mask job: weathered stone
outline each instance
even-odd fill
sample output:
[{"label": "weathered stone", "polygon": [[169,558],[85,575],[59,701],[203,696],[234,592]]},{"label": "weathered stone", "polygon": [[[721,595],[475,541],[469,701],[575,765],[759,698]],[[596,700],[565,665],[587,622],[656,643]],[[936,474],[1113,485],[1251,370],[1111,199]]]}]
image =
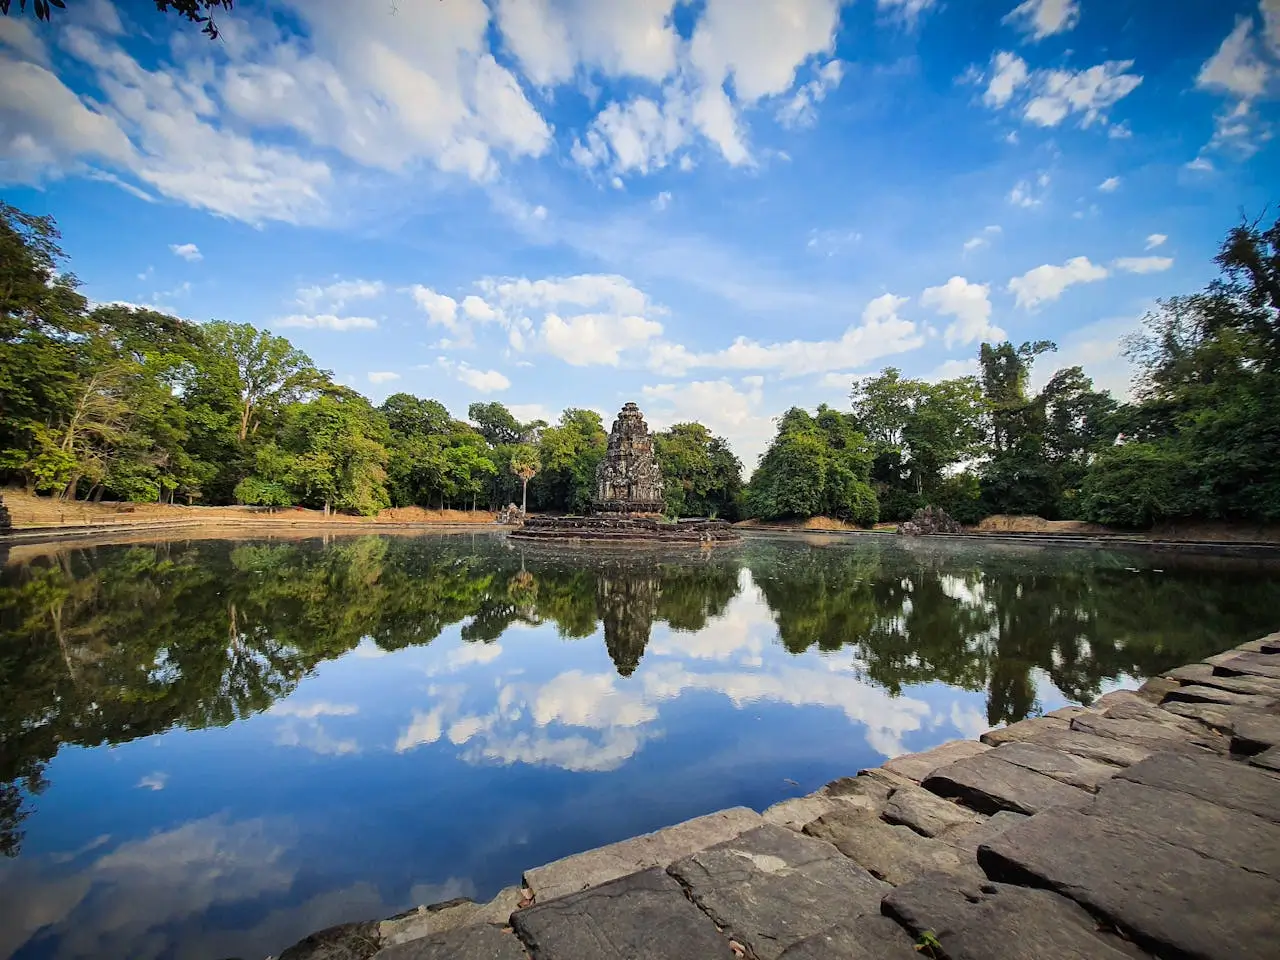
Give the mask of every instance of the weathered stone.
[{"label": "weathered stone", "polygon": [[999,727],[981,734],[980,741],[993,747],[1006,743],[1028,740],[1040,733],[1050,730],[1066,730],[1069,726],[1069,719],[1065,718],[1043,716],[1025,719],[1004,727]]},{"label": "weathered stone", "polygon": [[718,933],[714,924],[686,898],[678,883],[659,869],[653,868],[547,903],[519,911],[512,918],[513,926],[538,960],[665,960],[672,957],[692,957],[726,960],[734,958],[727,940]]},{"label": "weathered stone", "polygon": [[663,492],[661,471],[654,454],[653,442],[640,410],[634,402],[624,404],[613,424],[607,442],[606,452],[596,471],[596,492],[594,507],[599,512],[640,513],[660,513],[663,508]]},{"label": "weathered stone", "polygon": [[1158,953],[1215,960],[1269,960],[1275,956],[1280,882],[1193,853],[1144,832],[1135,831],[1107,819],[1071,810],[1053,810],[1036,816],[979,846],[978,861],[993,880],[1041,885],[1070,897],[1094,914],[1102,916],[1143,947]]},{"label": "weathered stone", "polygon": [[1031,814],[1057,806],[1074,806],[1084,802],[1087,797],[1085,792],[1023,767],[986,755],[961,760],[938,770],[924,781],[923,786],[941,796],[958,798],[961,802],[980,812],[990,814],[1002,809]]},{"label": "weathered stone", "polygon": [[1105,713],[1118,707],[1135,706],[1144,709],[1150,708],[1150,704],[1135,691],[1121,689],[1112,691],[1097,698],[1088,708],[1092,711]]},{"label": "weathered stone", "polygon": [[1107,719],[1153,723],[1171,726],[1185,731],[1190,734],[1196,735],[1204,733],[1194,721],[1171,714],[1169,711],[1135,696],[1131,698],[1116,702],[1102,711],[1102,717]]},{"label": "weathered stone", "polygon": [[1240,693],[1200,684],[1179,685],[1164,697],[1164,703],[1179,702],[1199,702],[1263,709],[1276,704],[1276,698],[1252,694]]},{"label": "weathered stone", "polygon": [[1180,718],[1197,721],[1212,730],[1229,735],[1233,730],[1237,714],[1235,708],[1219,704],[1201,701],[1193,702],[1171,701],[1162,706],[1167,712]]},{"label": "weathered stone", "polygon": [[1238,645],[1233,649],[1243,652],[1263,652],[1264,639],[1254,639],[1256,640],[1247,641]]},{"label": "weathered stone", "polygon": [[968,740],[954,740],[920,753],[902,755],[884,764],[883,769],[918,783],[922,781],[938,768],[957,760],[978,755],[990,749],[988,745]]},{"label": "weathered stone", "polygon": [[1088,708],[1075,705],[1069,705],[1045,713],[1043,716],[1048,718],[1061,719],[1068,722],[1076,716],[1088,712]]},{"label": "weathered stone", "polygon": [[968,829],[958,829],[946,835],[943,839],[949,844],[960,850],[966,861],[975,860],[977,848],[988,839],[1028,819],[1028,815],[1009,811],[999,811],[980,824]]},{"label": "weathered stone", "polygon": [[1205,664],[1193,664],[1169,671],[1166,676],[1188,683],[1210,686],[1234,692],[1280,698],[1280,680],[1270,678],[1245,675],[1228,676],[1215,674],[1212,667]]},{"label": "weathered stone", "polygon": [[744,807],[736,807],[693,819],[661,830],[567,857],[524,872],[524,882],[540,903],[583,890],[652,867],[664,867],[689,854],[721,842],[760,825],[763,821],[758,814]]},{"label": "weathered stone", "polygon": [[926,506],[917,510],[908,521],[900,523],[897,529],[897,534],[911,536],[950,534],[962,534],[964,530],[961,524],[948,515],[944,509],[932,506]]},{"label": "weathered stone", "polygon": [[1266,770],[1280,772],[1280,747],[1272,747],[1260,753],[1249,758],[1249,764]]},{"label": "weathered stone", "polygon": [[1118,771],[1117,767],[1058,751],[1039,744],[1013,742],[997,748],[987,755],[1031,770],[1071,786],[1093,792]]},{"label": "weathered stone", "polygon": [[1140,761],[1151,755],[1151,750],[1122,741],[1092,735],[1069,729],[1065,731],[1045,731],[1028,742],[1077,756],[1117,766],[1127,766]]},{"label": "weathered stone", "polygon": [[1151,834],[1161,840],[1210,858],[1280,879],[1280,826],[1251,814],[1194,797],[1123,780],[1115,780],[1101,789],[1095,802],[1081,812],[1104,818],[1130,829]]},{"label": "weathered stone", "polygon": [[1243,674],[1280,679],[1280,655],[1259,653],[1241,653],[1214,663],[1215,673]]},{"label": "weathered stone", "polygon": [[1169,694],[1183,685],[1179,681],[1165,677],[1153,677],[1147,679],[1138,689],[1138,694],[1151,703],[1159,703]]},{"label": "weathered stone", "polygon": [[976,864],[966,862],[958,848],[939,840],[920,835],[907,826],[893,825],[856,811],[834,811],[806,826],[805,833],[834,845],[840,852],[881,880],[896,885],[930,872],[952,873],[961,871],[968,867],[976,873]]},{"label": "weathered stone", "polygon": [[920,954],[916,952],[912,939],[903,927],[886,916],[864,914],[846,920],[796,943],[780,954],[780,960],[919,960]]},{"label": "weathered stone", "polygon": [[394,945],[450,930],[473,923],[480,905],[468,899],[458,899],[419,908],[414,911],[382,921],[378,924],[378,934],[384,946]]},{"label": "weathered stone", "polygon": [[313,933],[282,952],[277,960],[368,960],[379,951],[378,922],[358,922],[338,925]]},{"label": "weathered stone", "polygon": [[1231,749],[1233,753],[1255,754],[1280,745],[1280,714],[1248,712],[1238,714],[1233,722]]},{"label": "weathered stone", "polygon": [[1180,751],[1197,753],[1214,752],[1225,753],[1229,748],[1229,742],[1207,730],[1203,736],[1194,736],[1184,727],[1172,724],[1137,720],[1123,720],[1094,715],[1082,715],[1070,721],[1072,730],[1100,737],[1116,740],[1156,752],[1161,751]]},{"label": "weathered stone", "polygon": [[[831,927],[834,918],[876,913],[881,898],[889,888],[827,843],[768,824],[674,863],[668,871],[684,885],[694,902],[713,919],[726,935],[743,944],[758,960],[776,960],[788,947]],[[696,957],[698,953],[672,950],[662,956]]]},{"label": "weathered stone", "polygon": [[916,785],[915,781],[882,768],[870,768],[862,771],[855,777],[845,777],[831,782],[819,791],[822,795],[837,796],[864,796],[882,803],[896,788]]},{"label": "weathered stone", "polygon": [[838,796],[817,794],[808,796],[789,799],[775,804],[764,811],[761,817],[766,821],[798,832],[802,830],[806,824],[835,809],[848,806],[856,807],[871,813],[878,809],[879,804],[869,797],[860,795]]},{"label": "weathered stone", "polygon": [[1280,822],[1280,779],[1243,763],[1209,756],[1192,757],[1173,753],[1161,753],[1117,773],[1118,778],[1195,797],[1224,806],[1246,811],[1273,822]]},{"label": "weathered stone", "polygon": [[1257,641],[1261,652],[1271,654],[1280,653],[1280,633],[1273,633]]},{"label": "weathered stone", "polygon": [[385,948],[375,955],[375,960],[528,960],[528,955],[522,944],[512,932],[493,925],[482,923],[428,936]]},{"label": "weathered stone", "polygon": [[885,899],[882,909],[918,936],[929,930],[936,937],[949,960],[1131,960],[1142,955],[1120,938],[1100,933],[1094,919],[1072,900],[1048,891],[994,883],[958,885],[953,878],[930,876],[897,888]]},{"label": "weathered stone", "polygon": [[936,837],[958,827],[967,827],[983,822],[984,818],[965,808],[941,798],[927,790],[913,786],[896,789],[887,800],[881,815],[887,823],[904,825],[927,837]]}]

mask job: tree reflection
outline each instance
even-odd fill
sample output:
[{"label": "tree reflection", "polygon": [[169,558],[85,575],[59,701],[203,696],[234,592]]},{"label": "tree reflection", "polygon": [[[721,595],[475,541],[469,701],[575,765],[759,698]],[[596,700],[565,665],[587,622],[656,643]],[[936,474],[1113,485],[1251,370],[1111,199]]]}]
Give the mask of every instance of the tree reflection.
[{"label": "tree reflection", "polygon": [[781,645],[790,653],[847,650],[869,680],[896,695],[910,685],[937,682],[986,693],[989,722],[1013,722],[1037,711],[1036,676],[1043,672],[1071,701],[1091,702],[1109,678],[1152,675],[1267,630],[1266,618],[1280,606],[1280,586],[1272,576],[1237,576],[1248,564],[1171,559],[1164,572],[1130,569],[1131,558],[1090,552],[934,549],[878,539],[818,546],[758,539],[728,553],[612,556],[524,552],[492,537],[408,538],[361,536],[332,542],[240,543],[209,541],[63,550],[5,567],[0,581],[0,852],[17,854],[25,800],[42,792],[44,766],[64,744],[91,746],[125,741],[170,729],[224,725],[269,708],[320,663],[354,649],[365,638],[387,651],[428,644],[454,623],[465,642],[494,642],[515,624],[550,624],[566,639],[591,637],[599,629],[620,677],[637,671],[656,622],[678,632],[700,632],[739,595],[745,567],[773,615]]}]

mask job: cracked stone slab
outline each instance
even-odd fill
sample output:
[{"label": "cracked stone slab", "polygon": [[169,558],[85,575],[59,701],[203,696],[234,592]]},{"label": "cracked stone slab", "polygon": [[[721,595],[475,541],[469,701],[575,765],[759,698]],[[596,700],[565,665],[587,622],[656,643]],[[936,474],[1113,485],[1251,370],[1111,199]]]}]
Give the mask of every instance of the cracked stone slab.
[{"label": "cracked stone slab", "polygon": [[1026,768],[1073,787],[1094,792],[1117,772],[1117,767],[1052,749],[1040,744],[1014,742],[996,748],[988,756]]},{"label": "cracked stone slab", "polygon": [[818,792],[822,795],[835,797],[864,796],[876,802],[884,802],[894,790],[904,786],[915,786],[916,782],[882,768],[871,768],[860,771],[856,777],[846,777],[835,780],[825,786]]},{"label": "cracked stone slab", "polygon": [[1280,772],[1280,747],[1272,747],[1260,753],[1249,758],[1248,763],[1253,766],[1272,771]]},{"label": "cracked stone slab", "polygon": [[1233,753],[1253,754],[1265,751],[1280,745],[1280,714],[1245,713],[1236,717],[1233,725],[1231,747]]},{"label": "cracked stone slab", "polygon": [[870,812],[878,810],[878,804],[870,797],[859,795],[836,796],[816,794],[808,796],[789,799],[775,804],[764,811],[761,817],[767,822],[788,828],[797,832],[802,831],[805,825],[827,813],[843,807],[853,807]]},{"label": "cracked stone slab", "polygon": [[1207,857],[1280,880],[1280,826],[1249,813],[1190,796],[1123,780],[1115,780],[1102,788],[1093,804],[1081,811],[1089,815],[1104,818],[1135,831],[1149,833],[1164,841]]},{"label": "cracked stone slab", "polygon": [[1099,933],[1096,921],[1074,901],[1050,891],[993,883],[958,885],[953,877],[924,877],[896,889],[885,899],[882,909],[905,926],[915,936],[931,930],[950,960],[1134,960],[1145,955],[1116,936]]},{"label": "cracked stone slab", "polygon": [[651,868],[596,887],[516,912],[511,921],[522,941],[528,945],[535,960],[668,960],[673,957],[706,958],[710,960],[733,960],[734,954],[711,920],[689,901],[678,883],[659,868]]},{"label": "cracked stone slab", "polygon": [[1025,741],[1043,732],[1051,730],[1067,730],[1071,718],[1042,716],[1025,719],[1006,726],[993,729],[982,734],[980,738],[981,742],[993,747],[1010,742]]},{"label": "cracked stone slab", "polygon": [[1075,730],[1068,729],[1063,731],[1053,730],[1043,732],[1026,742],[1087,759],[1122,767],[1129,766],[1151,756],[1153,751],[1144,747],[1117,740],[1092,735]]},{"label": "cracked stone slab", "polygon": [[[732,939],[745,945],[758,960],[775,960],[790,947],[831,927],[835,920],[855,914],[875,914],[888,885],[876,879],[829,844],[769,823],[674,863],[668,871],[682,883],[695,903]],[[663,956],[699,956],[694,953],[673,952]]]},{"label": "cracked stone slab", "polygon": [[1175,716],[1196,721],[1217,732],[1230,735],[1234,728],[1237,717],[1237,708],[1204,701],[1190,702],[1173,701],[1162,704],[1162,709]]},{"label": "cracked stone slab", "polygon": [[431,935],[384,948],[374,955],[374,960],[528,960],[528,955],[522,944],[511,931],[485,922]]},{"label": "cracked stone slab", "polygon": [[383,947],[390,946],[469,925],[484,923],[506,925],[512,912],[518,909],[521,896],[520,886],[512,886],[501,890],[489,903],[479,904],[467,899],[457,899],[436,905],[421,907],[414,911],[378,923],[378,933]]},{"label": "cracked stone slab", "polygon": [[1000,811],[993,815],[982,823],[968,830],[951,832],[944,838],[945,842],[959,849],[966,862],[976,860],[976,852],[978,847],[987,840],[1028,819],[1028,815],[1007,811]]},{"label": "cracked stone slab", "polygon": [[1158,754],[1117,774],[1121,779],[1195,797],[1223,806],[1246,811],[1274,823],[1280,822],[1280,779],[1262,770],[1240,762],[1207,756],[1194,758],[1174,753]]},{"label": "cracked stone slab", "polygon": [[1162,676],[1148,678],[1139,688],[1137,693],[1151,703],[1160,703],[1171,692],[1183,685],[1180,681]]},{"label": "cracked stone slab", "polygon": [[954,845],[919,834],[907,826],[891,824],[855,811],[836,811],[816,820],[804,829],[807,835],[832,843],[842,854],[881,880],[897,885],[930,872],[956,873],[968,870],[976,875],[976,863]]},{"label": "cracked stone slab", "polygon": [[1237,706],[1263,709],[1276,704],[1277,698],[1268,696],[1236,692],[1202,684],[1179,685],[1164,697],[1165,704],[1178,701],[1211,703],[1229,706]]},{"label": "cracked stone slab", "polygon": [[524,872],[524,883],[533,892],[539,904],[653,867],[665,867],[683,857],[757,827],[763,822],[759,814],[744,807],[736,807],[692,819],[658,831],[573,855]]},{"label": "cracked stone slab", "polygon": [[1166,672],[1164,676],[1178,680],[1183,683],[1209,686],[1234,692],[1276,697],[1280,698],[1280,680],[1246,675],[1224,676],[1215,674],[1211,666],[1204,664],[1192,664]]},{"label": "cracked stone slab", "polygon": [[937,837],[954,829],[972,826],[984,822],[984,818],[970,810],[941,798],[927,790],[913,786],[896,789],[886,801],[881,817],[888,823],[905,825],[926,837]]},{"label": "cracked stone slab", "polygon": [[1032,814],[1058,806],[1074,806],[1085,802],[1088,796],[1086,792],[1021,766],[996,758],[993,753],[964,759],[940,769],[923,782],[925,788],[944,797],[953,797],[979,812],[990,814],[1003,810]]},{"label": "cracked stone slab", "polygon": [[1107,818],[1063,809],[1042,813],[986,842],[978,850],[978,860],[992,880],[1045,887],[1068,897],[1107,920],[1141,946],[1156,953],[1213,960],[1273,960],[1280,921],[1275,905],[1280,902],[1280,882],[1201,856],[1144,832],[1136,831]]},{"label": "cracked stone slab", "polygon": [[841,922],[788,947],[780,956],[780,960],[919,960],[920,955],[916,950],[912,939],[903,927],[886,916],[863,914]]},{"label": "cracked stone slab", "polygon": [[920,753],[902,755],[883,764],[883,768],[891,773],[919,783],[940,767],[961,759],[978,755],[992,748],[986,744],[969,740],[954,740]]},{"label": "cracked stone slab", "polygon": [[1210,752],[1225,753],[1229,748],[1229,741],[1208,731],[1198,737],[1179,725],[1139,720],[1114,719],[1097,715],[1082,715],[1071,720],[1071,730],[1122,742],[1157,752],[1162,751],[1182,751],[1199,755]]},{"label": "cracked stone slab", "polygon": [[1223,672],[1231,674],[1244,674],[1275,679],[1280,679],[1280,655],[1272,654],[1245,652],[1213,663],[1215,672]]}]

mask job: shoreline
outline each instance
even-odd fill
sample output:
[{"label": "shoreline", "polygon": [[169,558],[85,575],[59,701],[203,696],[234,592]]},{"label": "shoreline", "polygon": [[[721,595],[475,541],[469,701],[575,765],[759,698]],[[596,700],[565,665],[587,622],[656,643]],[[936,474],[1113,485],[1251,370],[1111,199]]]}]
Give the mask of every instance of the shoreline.
[{"label": "shoreline", "polygon": [[1275,946],[1280,880],[1280,634],[1273,634],[1147,680],[1137,691],[1113,691],[1087,707],[1073,706],[885,762],[762,811],[733,807],[529,869],[485,904],[462,899],[418,907],[386,919],[344,924],[314,933],[281,953],[278,960],[315,960],[338,956],[359,960],[549,960],[623,956],[835,960],[842,957],[983,956],[1092,957],[1195,956],[1215,960],[1263,960]]}]

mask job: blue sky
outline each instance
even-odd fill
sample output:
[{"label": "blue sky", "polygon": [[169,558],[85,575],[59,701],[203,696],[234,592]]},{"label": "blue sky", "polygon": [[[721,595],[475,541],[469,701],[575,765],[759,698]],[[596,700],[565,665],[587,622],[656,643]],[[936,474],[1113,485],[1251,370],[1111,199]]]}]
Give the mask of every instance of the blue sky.
[{"label": "blue sky", "polygon": [[284,333],[325,368],[377,401],[398,389],[440,399],[459,415],[474,400],[500,399],[521,415],[552,418],[568,404],[611,412],[634,398],[657,427],[696,417],[728,437],[749,467],[773,431],[771,419],[791,405],[846,404],[850,377],[891,364],[931,378],[968,371],[982,338],[1055,339],[1062,348],[1038,373],[1079,362],[1105,387],[1128,388],[1119,341],[1159,296],[1196,289],[1211,276],[1214,246],[1241,212],[1261,213],[1280,174],[1271,137],[1280,72],[1280,0],[1206,3],[1199,0],[698,0],[240,0],[216,42],[139,4],[82,0],[48,26],[27,15],[0,19],[0,179],[8,202],[59,218],[66,248],[90,298],[154,305],[190,318],[248,322]]}]

